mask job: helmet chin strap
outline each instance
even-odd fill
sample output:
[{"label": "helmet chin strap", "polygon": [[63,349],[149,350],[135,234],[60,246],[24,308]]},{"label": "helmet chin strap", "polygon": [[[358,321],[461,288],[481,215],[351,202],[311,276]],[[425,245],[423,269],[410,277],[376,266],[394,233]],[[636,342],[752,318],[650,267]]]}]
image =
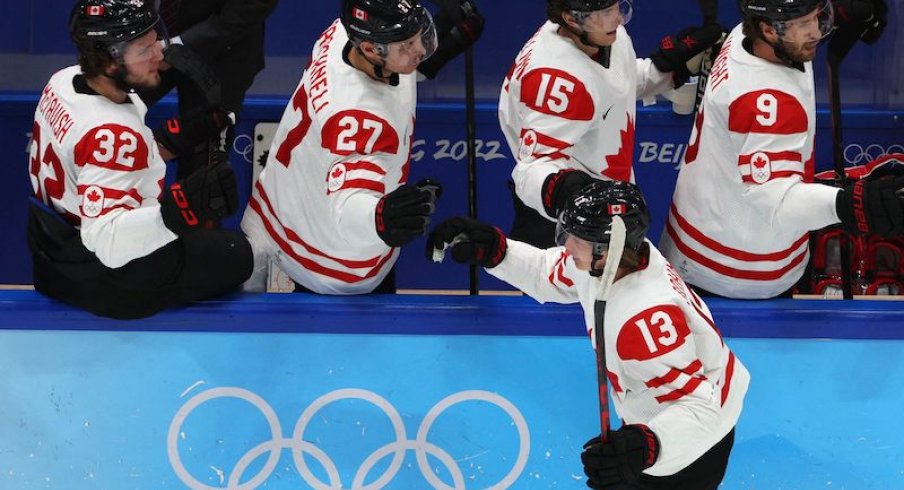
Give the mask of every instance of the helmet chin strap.
[{"label": "helmet chin strap", "polygon": [[398,73],[390,73],[387,75],[384,73],[385,61],[382,54],[380,52],[380,63],[375,63],[368,57],[363,52],[357,44],[355,48],[362,57],[365,60],[372,66],[375,77],[382,80],[386,80],[390,86],[398,86],[400,79]]},{"label": "helmet chin strap", "polygon": [[589,38],[589,33],[582,28],[579,32],[573,29],[566,24],[566,29],[574,35],[577,36],[581,43],[587,46],[597,48],[598,52],[590,57],[606,69],[610,68],[611,50],[611,46],[602,46],[592,42]]}]

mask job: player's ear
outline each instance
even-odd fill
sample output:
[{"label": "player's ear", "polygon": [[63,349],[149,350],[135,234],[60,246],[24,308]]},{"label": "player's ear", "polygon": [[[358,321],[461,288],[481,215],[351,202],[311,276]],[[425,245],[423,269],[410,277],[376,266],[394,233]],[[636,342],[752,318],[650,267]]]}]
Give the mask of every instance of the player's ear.
[{"label": "player's ear", "polygon": [[564,11],[560,14],[564,22],[573,29],[579,31],[582,29],[580,24],[577,21],[571,12]]},{"label": "player's ear", "polygon": [[761,21],[758,23],[761,34],[766,41],[773,44],[778,42],[779,38],[778,34],[775,29],[773,25],[769,22]]},{"label": "player's ear", "polygon": [[359,50],[364,54],[369,57],[379,57],[379,54],[374,43],[367,41],[363,41],[358,44]]}]

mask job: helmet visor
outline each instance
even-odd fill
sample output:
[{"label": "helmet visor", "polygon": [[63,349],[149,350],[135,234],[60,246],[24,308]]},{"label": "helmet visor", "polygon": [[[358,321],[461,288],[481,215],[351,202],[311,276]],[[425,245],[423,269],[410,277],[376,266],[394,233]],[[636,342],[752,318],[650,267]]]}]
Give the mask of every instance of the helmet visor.
[{"label": "helmet visor", "polygon": [[581,26],[585,32],[592,33],[596,32],[605,33],[612,32],[620,25],[627,25],[633,14],[633,5],[631,0],[619,0],[618,2],[604,9],[586,12],[576,11],[571,12],[575,19]]},{"label": "helmet visor", "polygon": [[783,41],[788,43],[799,44],[810,42],[823,39],[833,31],[834,25],[834,14],[831,1],[825,1],[810,13],[790,20],[773,22],[773,26]]},{"label": "helmet visor", "polygon": [[438,35],[432,17],[426,9],[419,9],[417,16],[417,32],[409,38],[402,41],[385,43],[377,43],[378,49],[384,59],[396,65],[416,65],[434,54],[438,45]]},{"label": "helmet visor", "polygon": [[168,35],[165,27],[162,22],[157,22],[151,29],[135,38],[128,41],[124,41],[113,44],[108,47],[109,52],[116,62],[125,67],[136,66],[144,64],[156,59],[161,61],[163,57],[163,51],[168,47],[169,41]]}]

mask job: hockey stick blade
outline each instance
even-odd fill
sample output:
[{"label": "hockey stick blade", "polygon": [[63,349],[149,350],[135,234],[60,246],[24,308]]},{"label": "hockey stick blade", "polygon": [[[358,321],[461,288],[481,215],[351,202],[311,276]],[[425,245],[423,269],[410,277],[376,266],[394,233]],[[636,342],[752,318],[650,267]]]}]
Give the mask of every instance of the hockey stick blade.
[{"label": "hockey stick blade", "polygon": [[607,441],[610,427],[610,413],[605,348],[604,322],[606,305],[624,249],[626,233],[624,221],[618,216],[613,216],[610,232],[610,243],[605,262],[603,273],[599,280],[596,299],[594,306],[594,346],[596,355],[600,422],[602,443]]}]

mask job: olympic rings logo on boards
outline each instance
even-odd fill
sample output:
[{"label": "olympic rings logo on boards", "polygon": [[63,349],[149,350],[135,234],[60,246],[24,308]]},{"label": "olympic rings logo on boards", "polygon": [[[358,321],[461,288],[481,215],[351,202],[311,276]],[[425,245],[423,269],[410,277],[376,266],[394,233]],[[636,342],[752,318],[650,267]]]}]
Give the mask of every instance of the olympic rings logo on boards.
[{"label": "olympic rings logo on boards", "polygon": [[886,155],[896,153],[904,153],[904,145],[900,144],[892,144],[886,148],[879,144],[871,144],[864,146],[857,144],[848,144],[844,150],[844,159],[849,164],[856,165],[867,164]]},{"label": "olympic rings logo on boards", "polygon": [[[223,488],[206,485],[191,475],[182,462],[178,446],[183,424],[192,411],[207,402],[221,398],[232,398],[245,401],[258,409],[269,425],[271,438],[246,452],[231,470],[228,477],[227,488],[237,490],[253,489],[264,483],[274,473],[283,449],[290,449],[297,472],[311,489],[344,489],[336,463],[320,448],[304,439],[305,430],[318,411],[331,403],[346,399],[358,399],[368,402],[381,410],[389,417],[397,439],[379,448],[369,455],[357,470],[350,488],[357,490],[378,490],[391,483],[401,468],[408,449],[415,452],[418,469],[434,489],[462,490],[466,488],[464,475],[453,457],[447,451],[426,440],[431,427],[439,415],[453,405],[467,401],[482,401],[502,409],[512,420],[519,437],[518,455],[510,471],[487,490],[501,490],[509,488],[516,482],[526,466],[530,448],[530,436],[526,420],[515,405],[500,395],[486,391],[468,390],[453,394],[441,400],[428,411],[419,427],[414,441],[407,439],[406,431],[401,415],[389,401],[374,392],[362,389],[339,389],[321,396],[305,409],[296,423],[292,436],[285,439],[276,412],[263,398],[248,390],[235,387],[220,387],[206,390],[190,398],[178,411],[171,422],[167,436],[167,454],[171,465],[182,482],[193,490],[213,490]],[[451,476],[454,486],[450,486],[438,478],[428,463],[428,453],[444,465]],[[364,484],[369,473],[378,462],[392,453],[392,459],[384,473],[372,483]],[[305,453],[318,461],[326,471],[329,482],[324,482],[312,473],[303,457]],[[248,467],[264,453],[269,453],[263,466],[257,474],[240,484]]]}]

